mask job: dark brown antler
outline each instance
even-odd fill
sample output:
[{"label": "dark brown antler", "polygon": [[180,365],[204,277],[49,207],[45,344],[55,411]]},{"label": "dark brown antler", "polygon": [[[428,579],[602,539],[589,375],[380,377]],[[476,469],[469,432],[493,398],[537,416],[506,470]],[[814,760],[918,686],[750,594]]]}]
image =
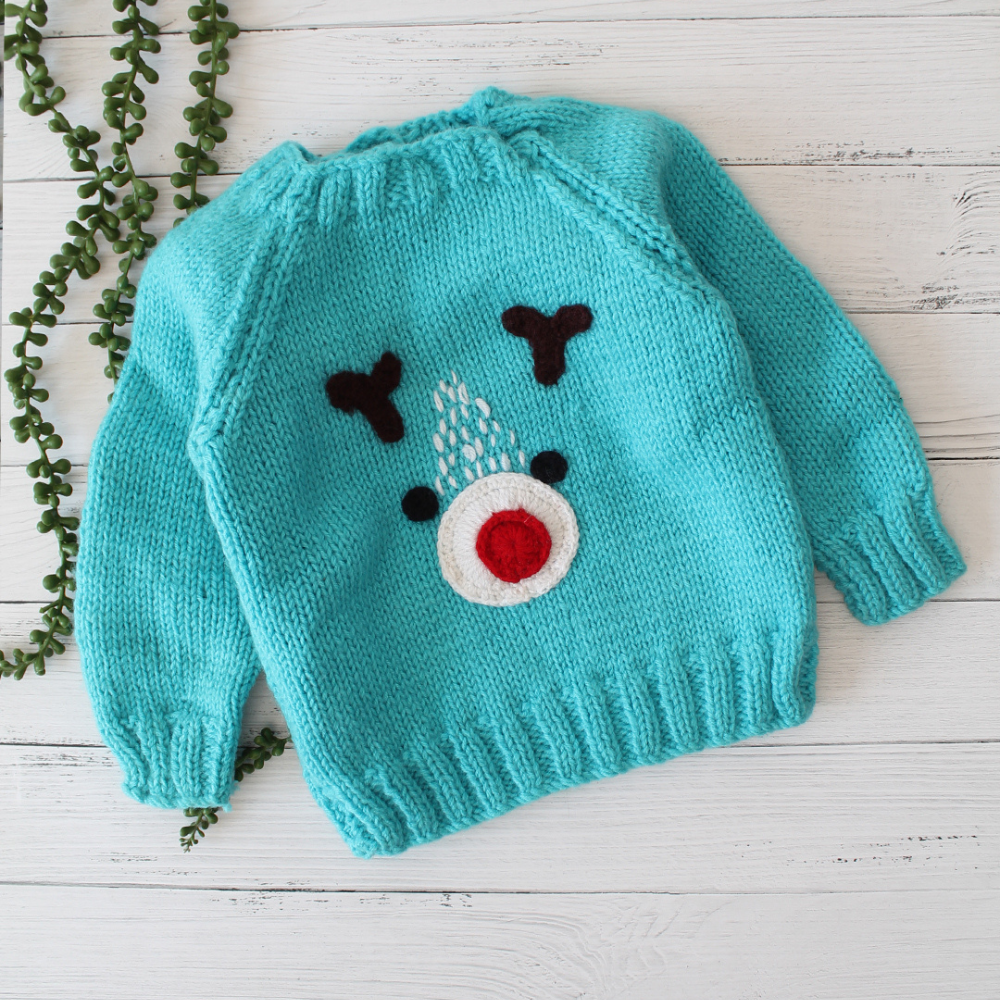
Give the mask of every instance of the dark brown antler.
[{"label": "dark brown antler", "polygon": [[528,341],[532,349],[535,379],[542,385],[555,385],[565,370],[565,346],[571,337],[588,329],[592,321],[592,313],[586,305],[561,306],[551,319],[532,307],[516,306],[507,309],[502,315],[502,324],[507,331]]},{"label": "dark brown antler", "polygon": [[390,443],[400,440],[404,435],[404,428],[401,416],[389,398],[389,394],[398,387],[401,375],[401,362],[392,352],[385,352],[373,368],[371,374],[346,370],[330,376],[326,383],[326,391],[331,404],[348,415],[360,410],[382,442]]}]

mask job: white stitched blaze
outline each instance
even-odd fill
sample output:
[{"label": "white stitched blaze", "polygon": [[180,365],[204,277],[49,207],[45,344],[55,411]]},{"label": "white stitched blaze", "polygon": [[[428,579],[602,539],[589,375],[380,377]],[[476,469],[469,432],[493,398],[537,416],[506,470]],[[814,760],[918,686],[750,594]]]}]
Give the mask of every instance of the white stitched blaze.
[{"label": "white stitched blaze", "polygon": [[[564,578],[577,551],[579,536],[577,522],[571,506],[557,490],[514,468],[526,469],[527,458],[513,429],[502,428],[493,407],[480,397],[473,397],[453,371],[450,386],[443,378],[431,395],[437,414],[447,411],[446,400],[460,404],[449,411],[451,428],[441,419],[432,438],[442,476],[434,484],[447,506],[439,524],[437,548],[441,573],[452,588],[468,601],[492,606],[507,606],[522,603],[547,592]],[[541,541],[536,560],[508,579],[500,578],[506,571],[491,560],[485,547],[482,556],[476,544],[490,538],[491,526],[497,519],[517,521],[512,530],[526,533],[530,543],[533,531]]]}]

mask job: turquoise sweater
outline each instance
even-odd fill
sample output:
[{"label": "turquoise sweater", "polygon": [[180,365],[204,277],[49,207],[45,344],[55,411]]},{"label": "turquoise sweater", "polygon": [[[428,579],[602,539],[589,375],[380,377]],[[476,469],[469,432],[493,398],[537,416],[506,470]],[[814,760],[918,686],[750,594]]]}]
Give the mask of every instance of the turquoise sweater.
[{"label": "turquoise sweater", "polygon": [[803,722],[813,706],[817,645],[814,565],[828,575],[861,622],[878,624],[920,606],[965,569],[938,517],[927,464],[896,387],[850,322],[807,270],[786,251],[695,137],[658,115],[558,98],[532,100],[489,88],[456,110],[365,133],[341,153],[319,158],[290,142],[278,147],[161,242],[141,277],[132,348],[93,451],[81,535],[76,625],[86,679],[102,734],[123,767],[128,794],[165,807],[222,805],[230,798],[243,703],[261,669],[284,713],[311,791],[357,855],[390,854],[468,826],[558,789]]}]

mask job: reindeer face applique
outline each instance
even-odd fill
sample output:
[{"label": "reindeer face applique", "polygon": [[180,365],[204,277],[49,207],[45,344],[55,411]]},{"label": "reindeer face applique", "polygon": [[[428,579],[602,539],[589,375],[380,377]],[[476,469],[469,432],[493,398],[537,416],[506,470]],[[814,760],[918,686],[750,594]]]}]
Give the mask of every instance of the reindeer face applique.
[{"label": "reindeer face applique", "polygon": [[[401,501],[402,513],[412,522],[432,521],[446,505],[437,530],[437,554],[442,575],[455,592],[471,602],[498,607],[520,604],[549,591],[564,578],[578,549],[579,533],[575,514],[566,499],[553,487],[568,475],[569,463],[558,450],[539,451],[529,462],[514,429],[501,424],[491,403],[471,393],[453,370],[449,381],[443,378],[429,390],[430,438],[435,462],[433,486],[417,485],[407,491]],[[402,364],[394,354],[386,351],[368,374],[343,370],[330,377],[325,388],[332,406],[346,413],[361,412],[381,440],[389,444],[404,438],[403,420],[389,397],[400,383]],[[544,386],[555,386],[565,369],[565,346],[571,337],[590,328],[591,312],[585,305],[562,306],[551,318],[526,306],[515,306],[503,313],[502,327],[531,344],[535,379]]]}]

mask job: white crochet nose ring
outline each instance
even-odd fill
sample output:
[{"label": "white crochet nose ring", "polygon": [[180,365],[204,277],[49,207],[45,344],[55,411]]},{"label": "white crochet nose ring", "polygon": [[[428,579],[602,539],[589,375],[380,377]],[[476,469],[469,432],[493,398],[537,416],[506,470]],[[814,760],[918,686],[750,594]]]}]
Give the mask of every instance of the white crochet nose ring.
[{"label": "white crochet nose ring", "polygon": [[496,607],[515,605],[544,594],[564,578],[577,551],[579,535],[575,514],[566,499],[551,487],[524,473],[503,472],[489,475],[470,484],[454,499],[440,521],[437,540],[438,557],[443,577],[458,594],[472,602]]}]

